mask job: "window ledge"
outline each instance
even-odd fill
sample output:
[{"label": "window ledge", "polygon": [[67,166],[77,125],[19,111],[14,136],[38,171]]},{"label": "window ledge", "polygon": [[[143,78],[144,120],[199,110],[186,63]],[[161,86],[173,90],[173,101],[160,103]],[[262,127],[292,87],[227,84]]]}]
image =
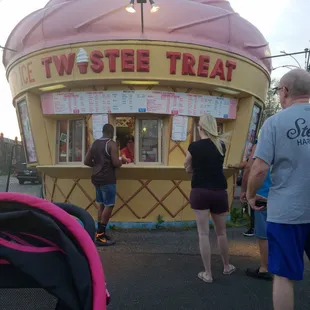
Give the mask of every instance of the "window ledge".
[{"label": "window ledge", "polygon": [[[191,181],[191,174],[186,173],[184,167],[180,166],[167,166],[161,165],[153,166],[148,165],[144,166],[138,165],[125,165],[116,171],[118,181],[119,180],[176,180]],[[53,178],[68,179],[91,179],[91,168],[81,164],[79,165],[52,165],[36,166],[40,171],[48,175]],[[229,168],[224,168],[226,178],[230,177],[236,173],[235,169]]]}]

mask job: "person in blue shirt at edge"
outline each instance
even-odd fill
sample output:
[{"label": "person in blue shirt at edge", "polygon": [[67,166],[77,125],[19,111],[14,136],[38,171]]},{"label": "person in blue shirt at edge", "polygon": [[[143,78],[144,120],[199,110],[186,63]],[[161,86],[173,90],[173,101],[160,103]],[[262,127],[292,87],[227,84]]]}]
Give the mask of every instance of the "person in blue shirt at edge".
[{"label": "person in blue shirt at edge", "polygon": [[[267,227],[267,202],[269,191],[271,185],[270,168],[262,186],[257,190],[256,195],[257,202],[256,202],[259,206],[266,207],[262,210],[258,211],[254,210],[254,231],[255,235],[258,240],[259,249],[260,255],[260,268],[250,269],[250,268],[246,270],[246,275],[250,277],[271,281],[273,278],[272,274],[268,272],[268,250]],[[255,160],[254,154],[256,149],[257,141],[256,140],[253,147],[246,166],[244,172],[242,183],[240,198],[241,202],[247,203],[246,197],[247,183],[251,168]]]}]

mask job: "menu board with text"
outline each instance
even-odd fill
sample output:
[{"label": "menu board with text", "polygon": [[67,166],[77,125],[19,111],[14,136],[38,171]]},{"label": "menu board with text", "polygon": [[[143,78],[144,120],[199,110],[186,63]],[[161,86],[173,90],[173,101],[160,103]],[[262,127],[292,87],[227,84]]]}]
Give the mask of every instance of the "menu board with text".
[{"label": "menu board with text", "polygon": [[202,95],[173,92],[144,90],[139,91],[131,90],[123,91],[102,91],[46,93],[41,95],[41,102],[43,114],[47,115],[56,114],[94,114],[117,113],[143,113],[166,114],[189,116],[199,116],[207,113],[217,118],[236,119],[237,99]]}]

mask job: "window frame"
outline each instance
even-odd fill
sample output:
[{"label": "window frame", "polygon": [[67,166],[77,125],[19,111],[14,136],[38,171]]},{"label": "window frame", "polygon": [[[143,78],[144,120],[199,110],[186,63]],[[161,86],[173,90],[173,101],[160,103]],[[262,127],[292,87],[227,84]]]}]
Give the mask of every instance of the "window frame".
[{"label": "window frame", "polygon": [[[26,96],[22,96],[15,101],[17,117],[19,121],[19,126],[21,134],[21,138],[24,151],[25,155],[25,159],[27,163],[27,165],[31,166],[35,166],[39,163],[36,145],[34,137],[32,128],[32,124],[30,120],[28,102],[28,97]],[[21,116],[21,105],[25,103],[25,110],[27,114],[27,117],[30,123],[29,126],[29,131],[34,149],[34,153],[35,157],[36,160],[32,161],[29,160],[29,151],[27,146],[29,142],[30,141],[26,141],[26,139],[24,124],[23,120]]]},{"label": "window frame", "polygon": [[[164,165],[165,163],[165,143],[164,139],[165,131],[165,121],[164,117],[146,115],[144,116],[136,116],[135,129],[135,162],[134,160],[135,165],[140,166],[155,166]],[[157,140],[158,146],[158,161],[154,162],[144,162],[140,161],[140,124],[142,120],[156,120],[158,123],[158,136]]]},{"label": "window frame", "polygon": [[[56,128],[56,164],[59,165],[69,165],[84,164],[84,162],[86,154],[86,134],[85,119],[83,118],[79,118],[75,119],[57,119]],[[69,144],[67,139],[66,160],[65,162],[60,162],[59,159],[60,152],[59,154],[60,144],[60,122],[62,121],[66,121],[67,123],[67,138],[70,136],[70,122],[81,121],[83,122],[82,131],[82,157],[81,161],[74,161],[70,162],[68,161],[69,157]]]}]

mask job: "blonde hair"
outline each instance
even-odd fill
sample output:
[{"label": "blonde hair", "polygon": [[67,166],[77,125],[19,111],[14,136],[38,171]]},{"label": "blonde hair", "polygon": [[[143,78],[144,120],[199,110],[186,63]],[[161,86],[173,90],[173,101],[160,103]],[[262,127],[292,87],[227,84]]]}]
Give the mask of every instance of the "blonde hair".
[{"label": "blonde hair", "polygon": [[215,118],[211,115],[209,114],[205,114],[201,116],[199,121],[199,125],[204,132],[208,137],[214,144],[220,153],[220,154],[224,156],[223,143],[225,144],[229,142],[230,133],[226,133],[219,136],[217,122]]}]

